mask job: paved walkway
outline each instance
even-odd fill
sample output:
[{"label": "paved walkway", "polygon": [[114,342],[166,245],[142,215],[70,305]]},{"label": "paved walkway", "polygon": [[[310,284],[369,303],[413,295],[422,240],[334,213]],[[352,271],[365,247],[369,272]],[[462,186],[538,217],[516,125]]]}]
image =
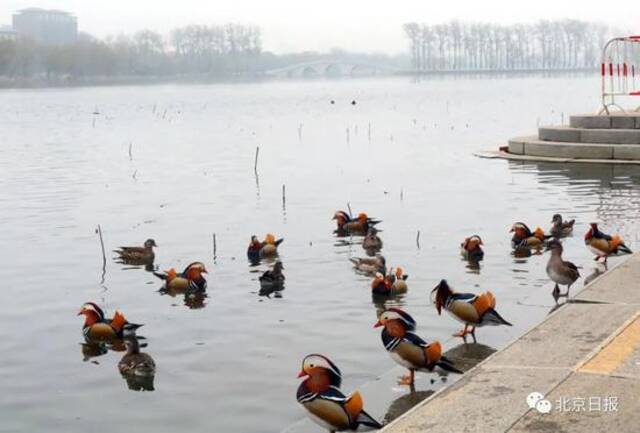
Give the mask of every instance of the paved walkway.
[{"label": "paved walkway", "polygon": [[[620,265],[601,276],[586,287],[566,305],[558,309],[539,325],[471,370],[453,385],[442,390],[382,430],[386,433],[440,432],[461,433],[521,433],[528,432],[580,433],[623,432],[636,433],[640,431],[640,254],[636,254]],[[534,391],[545,396],[533,409],[529,407],[527,398]],[[536,399],[532,395],[528,401],[535,403]]]}]

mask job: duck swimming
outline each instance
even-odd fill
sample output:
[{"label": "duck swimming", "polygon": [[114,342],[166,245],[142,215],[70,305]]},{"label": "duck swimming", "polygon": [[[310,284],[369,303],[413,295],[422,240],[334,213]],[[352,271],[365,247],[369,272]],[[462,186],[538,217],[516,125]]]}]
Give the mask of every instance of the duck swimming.
[{"label": "duck swimming", "polygon": [[247,255],[250,260],[255,261],[259,260],[261,258],[269,257],[273,257],[278,254],[277,247],[283,242],[283,238],[276,240],[274,234],[267,234],[264,241],[259,241],[257,236],[253,235],[250,242],[249,246],[247,250]]},{"label": "duck swimming", "polygon": [[[556,240],[549,242],[548,248],[551,250],[551,256],[546,267],[546,271],[551,280],[556,284],[552,295],[557,303],[559,297],[568,297],[570,287],[580,276],[579,270],[575,264],[562,259],[563,248],[561,243]],[[559,285],[567,285],[567,290],[565,294],[560,294]]]},{"label": "duck swimming", "polygon": [[362,246],[365,250],[370,251],[378,251],[382,249],[383,243],[381,239],[377,234],[378,231],[374,228],[370,227],[363,241]]},{"label": "duck swimming", "polygon": [[172,291],[180,291],[191,290],[204,291],[207,287],[207,282],[202,273],[208,273],[205,266],[202,262],[193,262],[186,267],[182,273],[177,273],[174,267],[162,273],[152,272],[155,276],[165,281],[164,289]]},{"label": "duck swimming", "polygon": [[544,245],[546,240],[552,236],[546,235],[542,229],[538,227],[533,233],[524,223],[516,222],[509,231],[514,233],[512,240],[512,244],[513,248],[542,248]]},{"label": "duck swimming", "polygon": [[153,239],[147,239],[142,247],[122,247],[113,251],[118,255],[120,260],[126,263],[143,263],[141,264],[153,263],[155,256],[153,248],[157,246]]},{"label": "duck swimming", "polygon": [[[476,327],[505,325],[512,326],[511,324],[501,317],[495,309],[496,301],[494,295],[489,291],[483,294],[477,295],[470,293],[455,293],[449,286],[446,280],[442,280],[432,291],[432,298],[435,294],[433,301],[439,315],[444,308],[453,317],[464,324],[464,329],[453,335],[462,338],[466,341],[466,335],[471,334],[474,342],[476,342],[475,331]],[[467,329],[471,326],[471,330]]]},{"label": "duck swimming", "polygon": [[551,235],[556,238],[560,238],[565,237],[571,235],[573,231],[573,227],[575,223],[575,219],[573,219],[565,222],[560,214],[554,214],[552,218],[552,226],[550,230]]},{"label": "duck swimming", "polygon": [[604,257],[604,263],[606,264],[609,256],[623,254],[632,254],[632,252],[625,244],[622,238],[618,234],[611,236],[599,231],[597,223],[591,223],[589,231],[585,235],[585,245],[597,256],[593,259],[597,261]]},{"label": "duck swimming", "polygon": [[461,374],[462,372],[456,368],[450,360],[442,355],[441,344],[437,341],[427,343],[414,333],[416,326],[416,322],[409,314],[398,308],[390,308],[383,311],[374,327],[384,326],[381,335],[383,345],[394,361],[409,370],[409,375],[402,377],[399,383],[413,387],[415,380],[415,371],[426,371],[430,372],[437,371],[442,374],[454,373]]},{"label": "duck swimming", "polygon": [[342,378],[341,373],[337,366],[326,357],[318,354],[312,354],[305,357],[302,363],[302,368],[298,376],[306,378],[299,386],[297,392],[297,400],[306,410],[309,417],[316,423],[331,432],[352,431],[368,431],[380,429],[382,425],[370,415],[363,410],[363,399],[358,391],[349,396],[345,396],[340,389]]},{"label": "duck swimming", "polygon": [[102,309],[96,303],[90,302],[86,302],[77,315],[82,315],[86,317],[82,329],[84,337],[89,341],[112,341],[117,339],[121,339],[128,334],[132,334],[143,325],[128,322],[122,313],[116,311],[112,319],[107,319]]},{"label": "duck swimming", "polygon": [[478,261],[482,260],[484,256],[484,252],[481,247],[483,244],[482,239],[477,235],[473,235],[468,237],[460,244],[461,252],[462,257],[466,260],[473,261]]},{"label": "duck swimming", "polygon": [[335,213],[332,219],[336,221],[338,231],[343,231],[349,234],[365,234],[368,230],[381,222],[382,221],[370,218],[366,213],[361,213],[355,218],[352,217],[344,211],[340,210]]},{"label": "duck swimming", "polygon": [[274,265],[273,270],[268,270],[263,273],[259,278],[260,284],[262,289],[276,289],[283,288],[285,277],[282,272],[284,268],[282,262],[278,260]]},{"label": "duck swimming", "polygon": [[156,366],[153,358],[149,355],[140,351],[140,346],[138,340],[135,336],[127,336],[124,341],[127,351],[118,364],[118,369],[123,376],[154,376],[156,371]]},{"label": "duck swimming", "polygon": [[367,275],[375,276],[375,274],[379,272],[385,275],[386,271],[386,259],[381,255],[377,254],[373,257],[357,258],[353,257],[349,259],[353,264],[355,269],[359,272],[363,273]]}]

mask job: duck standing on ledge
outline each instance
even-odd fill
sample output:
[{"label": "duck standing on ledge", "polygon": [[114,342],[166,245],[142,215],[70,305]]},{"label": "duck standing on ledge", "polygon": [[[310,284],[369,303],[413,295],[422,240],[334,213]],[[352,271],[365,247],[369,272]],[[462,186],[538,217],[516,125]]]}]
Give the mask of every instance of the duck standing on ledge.
[{"label": "duck standing on ledge", "polygon": [[358,391],[349,396],[345,396],[340,389],[342,378],[341,373],[337,366],[326,357],[318,354],[312,354],[305,357],[302,363],[302,368],[298,376],[306,378],[297,389],[297,401],[306,409],[309,416],[314,422],[331,432],[347,431],[368,431],[380,429],[382,425],[370,415],[363,410],[363,399]]},{"label": "duck standing on ledge", "polygon": [[552,218],[552,226],[550,232],[553,237],[558,238],[566,237],[572,234],[573,230],[573,227],[575,223],[575,219],[573,219],[565,222],[560,214],[555,214]]},{"label": "duck standing on ledge", "polygon": [[[549,243],[548,247],[551,251],[551,256],[546,267],[546,272],[555,285],[553,292],[553,296],[557,304],[559,297],[568,297],[570,287],[580,276],[579,271],[576,265],[562,259],[563,248],[561,242],[554,240]],[[567,285],[567,290],[565,294],[561,294],[560,291],[559,285]]]},{"label": "duck standing on ledge", "polygon": [[157,246],[153,239],[147,239],[142,247],[122,247],[113,251],[118,255],[120,260],[124,263],[140,263],[144,264],[153,263],[155,255],[153,248]]},{"label": "duck standing on ledge", "polygon": [[[455,293],[449,286],[446,280],[442,280],[432,291],[433,302],[440,316],[442,309],[447,310],[451,316],[465,325],[464,329],[453,335],[462,338],[466,343],[466,335],[471,333],[474,343],[476,342],[475,331],[476,327],[505,325],[512,326],[511,324],[501,317],[495,309],[496,303],[494,295],[489,291],[483,294],[477,295],[470,293]],[[467,329],[471,326],[471,330]]]},{"label": "duck standing on ledge", "polygon": [[104,312],[96,303],[90,302],[86,302],[82,307],[78,314],[86,316],[83,326],[83,336],[89,341],[112,341],[118,339],[122,339],[125,335],[134,334],[137,329],[143,325],[128,322],[122,313],[115,311],[113,319],[106,319]]},{"label": "duck standing on ledge", "polygon": [[207,286],[207,282],[202,273],[208,273],[205,266],[202,262],[193,262],[186,267],[182,273],[178,274],[174,268],[169,269],[163,273],[153,272],[155,276],[165,281],[164,289],[171,291],[183,291],[187,290],[200,291],[206,290]]},{"label": "duck standing on ledge", "polygon": [[589,231],[585,235],[585,245],[597,256],[593,259],[597,261],[603,257],[606,265],[609,255],[626,254],[632,254],[632,252],[625,244],[622,238],[617,234],[612,236],[605,234],[598,229],[597,223],[591,223]]},{"label": "duck standing on ledge", "polygon": [[466,238],[460,245],[461,249],[461,254],[464,259],[471,261],[481,261],[484,256],[484,252],[481,247],[484,245],[480,236],[476,235],[471,236]]},{"label": "duck standing on ledge", "polygon": [[381,335],[383,345],[395,362],[409,370],[409,375],[402,377],[399,383],[404,385],[415,386],[415,371],[437,371],[443,374],[454,373],[461,374],[462,372],[456,368],[450,360],[442,355],[441,344],[437,341],[427,343],[414,333],[416,326],[416,322],[409,314],[398,308],[390,308],[383,311],[374,327],[384,326]]}]

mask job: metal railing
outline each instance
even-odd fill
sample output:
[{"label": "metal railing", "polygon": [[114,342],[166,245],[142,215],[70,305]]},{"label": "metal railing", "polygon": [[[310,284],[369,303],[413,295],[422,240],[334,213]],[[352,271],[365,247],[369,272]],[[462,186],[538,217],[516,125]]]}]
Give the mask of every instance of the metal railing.
[{"label": "metal railing", "polygon": [[[640,35],[638,36],[617,37],[608,41],[603,48],[601,67],[601,80],[602,108],[598,114],[610,114],[610,108],[615,108],[624,113],[626,110],[616,102],[616,97],[631,96],[640,96],[640,69],[638,68],[640,61]],[[640,107],[634,110],[639,111]]]}]

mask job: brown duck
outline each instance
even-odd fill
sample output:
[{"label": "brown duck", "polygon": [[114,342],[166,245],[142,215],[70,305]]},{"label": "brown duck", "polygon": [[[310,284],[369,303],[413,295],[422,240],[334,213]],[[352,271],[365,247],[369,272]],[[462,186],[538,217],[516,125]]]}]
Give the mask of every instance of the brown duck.
[{"label": "brown duck", "polygon": [[[546,271],[551,280],[555,283],[555,287],[553,291],[553,297],[557,303],[559,297],[568,297],[570,287],[580,276],[579,270],[575,264],[562,259],[563,248],[561,243],[556,240],[549,242],[548,248],[551,250],[551,256],[546,267]],[[559,285],[567,285],[567,292],[561,295]]]},{"label": "brown duck", "polygon": [[140,352],[140,348],[138,340],[135,336],[129,336],[124,339],[127,351],[118,364],[118,369],[123,376],[144,376],[142,377],[154,376],[156,371],[156,366],[152,357],[146,353]]},{"label": "brown duck", "polygon": [[560,214],[555,214],[552,218],[552,226],[550,230],[551,235],[556,238],[560,238],[568,236],[572,234],[575,221],[575,219],[573,219],[565,222]]},{"label": "brown duck", "polygon": [[114,251],[123,262],[129,262],[152,263],[155,258],[155,254],[153,250],[157,245],[153,239],[147,239],[142,247],[137,246],[133,247],[121,247]]}]

